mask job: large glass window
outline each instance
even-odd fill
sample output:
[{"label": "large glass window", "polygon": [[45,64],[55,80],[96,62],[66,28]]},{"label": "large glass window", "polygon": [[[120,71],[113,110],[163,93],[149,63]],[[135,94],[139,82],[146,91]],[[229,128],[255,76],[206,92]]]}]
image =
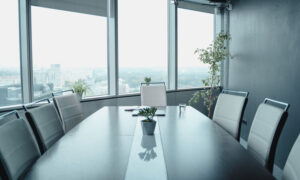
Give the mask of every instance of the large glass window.
[{"label": "large glass window", "polygon": [[18,0],[7,0],[1,1],[0,12],[0,21],[1,25],[0,32],[0,106],[4,106],[18,104],[22,103],[22,95],[20,73],[20,62],[19,39],[19,25]]},{"label": "large glass window", "polygon": [[[69,89],[73,88],[73,84],[84,83],[87,87],[86,96],[99,96],[108,95],[107,50],[107,20],[106,1],[94,4],[92,8],[89,3],[81,4],[71,2],[67,5],[54,2],[49,4],[45,4],[35,1],[31,1],[31,25],[31,36],[26,37],[32,42],[32,68],[24,71],[33,71],[33,94],[34,100],[49,97],[51,92]],[[150,77],[153,82],[168,82],[168,5],[169,0],[154,0],[150,2],[145,0],[118,0],[118,73],[119,94],[136,93],[140,91],[140,83],[144,81],[144,77]],[[177,52],[178,58],[178,89],[191,88],[203,86],[201,80],[208,77],[208,66],[201,63],[194,54],[195,48],[206,48],[214,39],[214,15],[212,14],[182,8],[178,8],[178,30],[177,34],[178,46]],[[0,20],[1,24],[0,33],[0,76],[0,106],[14,105],[22,103],[22,92],[20,64],[19,18],[19,0],[4,0],[5,4],[0,7]]]},{"label": "large glass window", "polygon": [[140,90],[140,83],[144,81],[144,77],[151,77],[152,82],[167,82],[167,24],[168,26],[167,17],[167,4],[168,0],[154,0],[150,1],[146,0],[120,0],[118,3],[118,23],[119,55],[119,94],[139,92]]},{"label": "large glass window", "polygon": [[33,64],[33,74],[34,96],[35,99],[48,96],[50,92],[68,89],[72,88],[72,85],[77,81],[83,82],[87,84],[88,88],[86,96],[106,95],[108,93],[107,80],[107,21],[106,17],[85,14],[32,6],[31,10],[32,14],[32,42]]},{"label": "large glass window", "polygon": [[186,88],[199,87],[203,85],[201,80],[207,78],[208,74],[208,65],[205,65],[198,60],[194,52],[198,48],[205,48],[212,43],[214,36],[214,15],[212,14],[190,10],[178,8],[178,13],[178,88]]}]

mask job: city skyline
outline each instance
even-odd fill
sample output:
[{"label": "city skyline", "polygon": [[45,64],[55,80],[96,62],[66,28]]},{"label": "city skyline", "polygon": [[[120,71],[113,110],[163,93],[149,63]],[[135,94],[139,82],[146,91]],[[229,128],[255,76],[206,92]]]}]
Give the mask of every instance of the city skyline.
[{"label": "city skyline", "polygon": [[[51,93],[54,91],[59,91],[73,88],[72,87],[72,83],[81,79],[85,81],[90,88],[85,96],[103,96],[108,95],[108,91],[107,72],[106,68],[79,68],[75,69],[71,68],[67,68],[61,69],[60,65],[54,64],[48,68],[39,68],[33,70],[33,75],[34,98],[38,99],[47,97],[51,97]],[[167,76],[167,68],[124,68],[119,71],[119,93],[122,94],[139,92],[140,83],[144,81],[144,77],[151,77],[153,82],[164,82],[167,84],[168,77]],[[16,71],[13,70],[17,68],[9,68],[11,72],[5,71],[1,67],[0,72],[0,93],[2,96],[1,105],[10,105],[18,103],[21,103],[22,96],[20,74]],[[192,67],[194,68],[181,68],[179,71],[178,84],[178,88],[201,87],[202,85],[201,80],[207,77],[207,73],[208,69],[206,68]]]}]

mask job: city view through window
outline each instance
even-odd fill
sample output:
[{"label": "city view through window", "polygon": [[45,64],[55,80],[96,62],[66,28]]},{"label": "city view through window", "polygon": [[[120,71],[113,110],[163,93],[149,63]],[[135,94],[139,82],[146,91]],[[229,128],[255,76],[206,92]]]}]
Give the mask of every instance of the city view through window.
[{"label": "city view through window", "polygon": [[[140,91],[140,83],[144,81],[144,77],[151,77],[152,82],[164,82],[167,84],[167,67],[168,59],[167,61],[168,45],[167,47],[168,33],[167,9],[168,1],[166,0],[152,0],[150,4],[148,0],[130,0],[126,1],[119,1],[118,8],[118,18],[119,62],[119,94],[132,93],[136,93]],[[156,13],[152,13],[154,9]]]},{"label": "city view through window", "polygon": [[[32,28],[33,94],[35,99],[49,97],[51,92],[70,89],[76,81],[82,80],[88,87],[85,97],[108,95],[107,54],[107,18],[105,17],[72,12],[32,6],[31,8]],[[168,83],[168,43],[167,1],[155,0],[150,5],[140,0],[131,0],[125,2],[119,1],[118,19],[119,73],[119,94],[136,93],[140,91],[140,83],[144,81],[144,77],[151,77],[152,82],[163,82]],[[208,66],[201,64],[194,54],[195,48],[206,48],[213,40],[214,27],[212,14],[183,9],[178,9],[178,88],[190,88],[203,86],[201,80],[207,77]],[[0,48],[7,51],[0,51],[0,106],[12,105],[22,103],[22,93],[20,73],[18,1],[10,1],[5,8],[0,7],[0,14],[1,22],[5,24],[0,30]],[[132,5],[141,7],[131,11],[127,11]],[[156,14],[151,13],[156,7]],[[10,18],[8,22],[3,17]],[[134,16],[140,14],[139,18]]]},{"label": "city view through window", "polygon": [[0,55],[0,106],[4,106],[16,104],[20,104],[22,101],[22,94],[20,72],[19,37],[19,31],[18,8],[18,0],[9,0],[5,2],[5,6],[3,5],[0,6],[0,20],[1,24],[0,33],[0,50],[1,48]]},{"label": "city view through window", "polygon": [[192,88],[199,87],[203,86],[202,80],[208,77],[208,66],[200,62],[194,52],[198,48],[205,48],[212,43],[214,36],[214,15],[212,14],[206,13],[185,9],[178,8],[178,13],[178,88]]},{"label": "city view through window", "polygon": [[87,88],[86,96],[96,96],[107,95],[108,91],[107,82],[107,21],[106,17],[71,12],[51,9],[32,6],[32,42],[33,64],[33,74],[34,98],[39,99],[48,95],[53,91],[57,91],[71,89],[75,82],[81,80],[86,84]]}]

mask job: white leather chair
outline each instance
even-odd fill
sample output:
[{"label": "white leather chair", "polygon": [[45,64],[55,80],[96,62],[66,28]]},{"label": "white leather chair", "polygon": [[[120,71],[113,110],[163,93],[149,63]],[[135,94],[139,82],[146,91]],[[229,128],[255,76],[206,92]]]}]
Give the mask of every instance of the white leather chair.
[{"label": "white leather chair", "polygon": [[283,170],[283,173],[282,180],[299,180],[300,178],[300,135],[298,135],[298,137],[294,144],[288,157],[287,161]]},{"label": "white leather chair", "polygon": [[[281,129],[286,118],[285,114],[289,104],[269,99],[265,99],[263,103],[259,105],[254,118],[250,131],[248,139],[248,151],[253,157],[270,171],[272,172],[273,168],[274,159],[277,142],[280,134]],[[284,106],[284,109],[274,106],[276,104]],[[273,103],[273,105],[267,104],[267,102]]]},{"label": "white leather chair", "polygon": [[[31,129],[25,120],[21,119],[16,111],[5,114],[0,117],[0,161],[1,165],[0,169],[1,171],[1,175],[3,179],[14,180],[21,179],[28,169],[41,155],[39,150],[38,145]],[[10,117],[15,113],[16,117]]]},{"label": "white leather chair", "polygon": [[76,93],[73,93],[71,94],[57,96],[56,97],[54,93],[53,96],[54,96],[53,100],[57,108],[63,123],[64,131],[67,132],[77,125],[78,124],[84,119],[83,117],[83,113],[79,98],[78,97]]},{"label": "white leather chair", "polygon": [[141,105],[143,106],[162,107],[167,106],[167,105],[166,87],[164,83],[151,83],[148,85],[142,82],[140,90],[141,92]]},{"label": "white leather chair", "polygon": [[[220,94],[217,101],[214,112],[213,117],[213,121],[215,122],[222,127],[228,132],[235,138],[239,140],[240,131],[240,127],[242,119],[243,114],[247,100],[248,92],[235,91],[227,90],[223,90]],[[233,95],[235,94],[240,94],[238,95]],[[227,94],[230,93],[232,94]]]},{"label": "white leather chair", "polygon": [[43,99],[48,101],[48,104],[39,106],[40,107],[33,108],[28,110],[27,108],[30,106],[42,101],[44,100],[42,100],[28,104],[23,106],[26,112],[25,114],[34,132],[40,148],[41,152],[43,153],[46,151],[56,142],[64,135],[64,132],[61,120],[57,111],[53,103],[52,102],[51,104],[49,99]]}]

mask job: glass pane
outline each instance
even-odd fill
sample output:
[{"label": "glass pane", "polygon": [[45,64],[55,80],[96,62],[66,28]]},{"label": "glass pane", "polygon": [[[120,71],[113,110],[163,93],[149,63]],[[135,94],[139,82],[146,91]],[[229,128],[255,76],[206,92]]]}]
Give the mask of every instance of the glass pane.
[{"label": "glass pane", "polygon": [[199,87],[203,86],[201,80],[207,78],[208,74],[208,65],[205,65],[198,60],[194,52],[198,48],[205,48],[212,43],[214,36],[214,15],[212,14],[195,11],[184,9],[179,8],[178,11],[178,88],[188,88]]},{"label": "glass pane", "polygon": [[13,105],[22,103],[22,95],[21,84],[20,71],[19,36],[18,0],[7,0],[1,1],[0,12],[0,20],[1,24],[0,33],[0,90],[0,106]]},{"label": "glass pane", "polygon": [[88,89],[85,96],[105,95],[108,93],[107,82],[107,21],[106,17],[98,16],[51,9],[32,6],[32,37],[33,59],[33,73],[34,95],[35,99],[41,98],[47,96],[53,91],[57,91],[69,89],[73,86],[76,81],[81,80],[88,85]]},{"label": "glass pane", "polygon": [[144,81],[144,77],[151,77],[152,82],[167,82],[167,4],[167,0],[153,0],[150,2],[147,0],[129,0],[125,1],[118,1],[118,26],[119,30],[118,34],[119,42],[119,94],[139,92],[140,90],[140,83]]}]

